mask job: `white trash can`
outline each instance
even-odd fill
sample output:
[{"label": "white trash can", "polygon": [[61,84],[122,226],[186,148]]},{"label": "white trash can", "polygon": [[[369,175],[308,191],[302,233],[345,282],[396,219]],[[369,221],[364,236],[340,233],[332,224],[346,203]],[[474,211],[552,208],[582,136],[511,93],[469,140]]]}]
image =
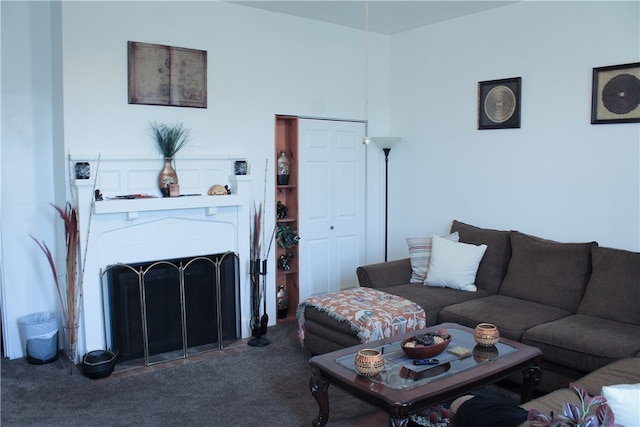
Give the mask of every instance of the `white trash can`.
[{"label": "white trash can", "polygon": [[58,360],[58,314],[50,312],[41,312],[27,315],[19,318],[19,325],[26,343],[26,349],[27,361],[32,364],[43,364]]}]

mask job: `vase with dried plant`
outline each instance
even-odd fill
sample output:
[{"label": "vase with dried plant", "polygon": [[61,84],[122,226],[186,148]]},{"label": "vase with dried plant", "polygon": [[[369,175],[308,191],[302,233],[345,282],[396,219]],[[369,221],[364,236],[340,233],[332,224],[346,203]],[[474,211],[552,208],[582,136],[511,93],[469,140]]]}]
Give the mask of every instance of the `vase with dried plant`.
[{"label": "vase with dried plant", "polygon": [[158,180],[158,185],[163,196],[169,196],[169,185],[178,185],[178,176],[174,166],[174,155],[188,143],[191,137],[191,130],[185,129],[182,123],[178,123],[174,125],[168,125],[163,123],[151,122],[150,125],[158,149],[164,158],[164,166],[159,175]]},{"label": "vase with dried plant", "polygon": [[64,222],[66,246],[66,267],[65,282],[61,283],[57,270],[54,258],[48,246],[42,241],[37,240],[34,236],[31,236],[47,257],[53,276],[61,309],[63,321],[63,329],[65,333],[65,350],[69,359],[75,364],[77,354],[77,340],[79,313],[80,288],[78,284],[78,262],[79,240],[79,225],[77,209],[67,202],[65,208],[52,204]]},{"label": "vase with dried plant", "polygon": [[[250,292],[251,296],[251,318],[250,325],[253,338],[248,341],[248,345],[254,347],[262,347],[271,344],[265,337],[267,331],[269,318],[267,313],[266,298],[266,287],[267,265],[272,243],[274,239],[275,231],[275,226],[268,241],[268,247],[265,232],[265,205],[263,201],[257,208],[254,203],[251,214],[250,233],[250,273],[251,288]],[[265,177],[264,198],[266,201],[266,184],[268,164],[268,158],[265,164]],[[262,301],[262,314],[260,314],[260,304]]]}]

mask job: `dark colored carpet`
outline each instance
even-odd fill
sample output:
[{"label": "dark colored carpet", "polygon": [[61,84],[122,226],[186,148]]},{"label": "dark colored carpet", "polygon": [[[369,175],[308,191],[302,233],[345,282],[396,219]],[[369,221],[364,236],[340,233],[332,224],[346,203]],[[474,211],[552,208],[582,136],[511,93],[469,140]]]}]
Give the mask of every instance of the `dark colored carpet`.
[{"label": "dark colored carpet", "polygon": [[[221,351],[215,351],[174,362],[168,362],[148,367],[126,364],[118,365],[113,375],[102,380],[92,380],[84,376],[75,367],[70,375],[70,364],[63,359],[44,365],[31,365],[25,359],[11,360],[3,359],[1,363],[1,426],[155,426],[178,425],[203,426],[309,426],[318,412],[318,407],[309,390],[308,354],[298,345],[295,321],[270,328],[267,337],[272,345],[259,348],[247,346],[244,340]],[[330,421],[343,420],[372,413],[374,408],[331,385],[329,389],[330,407]]]}]

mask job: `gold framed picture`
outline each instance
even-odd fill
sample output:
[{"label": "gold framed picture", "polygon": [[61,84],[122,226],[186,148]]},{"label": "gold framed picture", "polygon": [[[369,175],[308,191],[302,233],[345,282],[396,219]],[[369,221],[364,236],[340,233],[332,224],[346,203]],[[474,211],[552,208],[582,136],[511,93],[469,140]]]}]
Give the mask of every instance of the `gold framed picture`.
[{"label": "gold framed picture", "polygon": [[478,82],[478,130],[491,129],[520,128],[521,98],[521,77],[513,78]]},{"label": "gold framed picture", "polygon": [[627,64],[593,68],[591,124],[621,123],[640,122],[640,62]]},{"label": "gold framed picture", "polygon": [[128,104],[139,104],[186,107],[207,108],[207,51],[128,41]]}]

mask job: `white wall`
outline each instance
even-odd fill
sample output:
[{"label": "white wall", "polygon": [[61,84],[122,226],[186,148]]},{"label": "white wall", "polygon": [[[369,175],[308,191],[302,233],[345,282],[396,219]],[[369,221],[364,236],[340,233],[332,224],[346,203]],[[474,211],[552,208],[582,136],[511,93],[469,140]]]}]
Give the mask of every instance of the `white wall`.
[{"label": "white wall", "polygon": [[[264,160],[268,157],[273,166],[274,113],[363,119],[364,35],[360,31],[219,2],[62,2],[60,12],[49,2],[2,2],[2,85],[1,198],[3,333],[9,357],[23,355],[17,332],[17,317],[31,312],[57,309],[46,260],[28,236],[30,232],[48,242],[60,241],[61,225],[49,205],[65,185],[64,152],[156,153],[147,131],[148,121],[181,121],[194,131],[190,152],[246,152],[252,169],[254,199],[262,201]],[[640,250],[640,124],[590,125],[591,68],[639,61],[639,2],[523,2],[389,37],[371,34],[369,135],[401,135],[404,140],[390,155],[389,259],[407,257],[405,236],[444,233],[454,218],[481,226],[515,229],[559,240],[598,240],[602,245]],[[127,105],[126,42],[130,40],[208,50],[209,59],[209,109]],[[477,81],[522,76],[522,129],[476,131]],[[380,260],[380,222],[383,163],[380,151],[369,145],[368,176],[369,262]],[[267,206],[273,206],[273,191],[268,191]],[[270,318],[276,317],[272,299]]]},{"label": "white wall", "polygon": [[2,323],[6,354],[18,357],[23,353],[17,330],[19,316],[41,311],[58,311],[54,283],[44,255],[31,239],[30,234],[47,242],[52,251],[56,250],[57,221],[55,212],[49,203],[54,202],[52,112],[51,17],[49,3],[22,2],[2,3],[2,72],[1,195],[2,283]]},{"label": "white wall", "polygon": [[[447,232],[453,218],[484,227],[511,229],[562,241],[597,241],[602,245],[640,251],[640,123],[590,125],[592,68],[640,61],[640,15],[638,2],[523,2],[397,35],[391,39],[391,131],[404,137],[404,142],[392,151],[390,157],[390,206],[389,210],[390,260],[408,256],[405,238]],[[522,76],[521,129],[477,130],[477,84],[481,81]],[[407,203],[406,190],[411,191],[411,203]]]},{"label": "white wall", "polygon": [[[65,165],[66,153],[157,154],[148,130],[149,121],[182,122],[193,131],[193,140],[183,153],[246,153],[254,178],[252,192],[257,203],[263,200],[265,158],[269,158],[267,221],[274,220],[273,181],[275,114],[356,119],[364,119],[364,35],[362,31],[220,2],[67,2],[60,3],[60,9],[48,2],[2,2],[2,166],[3,324],[7,355],[12,358],[23,356],[17,326],[18,316],[38,311],[58,311],[47,262],[29,237],[29,232],[55,246],[57,230],[61,237],[61,222],[47,203],[65,199],[64,194],[55,198],[54,189],[67,189]],[[131,105],[127,104],[127,40],[207,50],[208,54],[208,109]],[[373,132],[384,133],[388,127],[388,38],[371,33],[370,85],[378,104],[370,103],[369,116]],[[380,253],[377,225],[380,213],[372,215],[372,257]],[[370,149],[370,173],[379,178],[380,152]],[[269,296],[270,319],[276,320],[274,294]],[[369,203],[379,204],[379,186],[375,186]],[[58,251],[59,266],[64,264],[63,251]],[[176,162],[179,173],[180,154]]]}]

